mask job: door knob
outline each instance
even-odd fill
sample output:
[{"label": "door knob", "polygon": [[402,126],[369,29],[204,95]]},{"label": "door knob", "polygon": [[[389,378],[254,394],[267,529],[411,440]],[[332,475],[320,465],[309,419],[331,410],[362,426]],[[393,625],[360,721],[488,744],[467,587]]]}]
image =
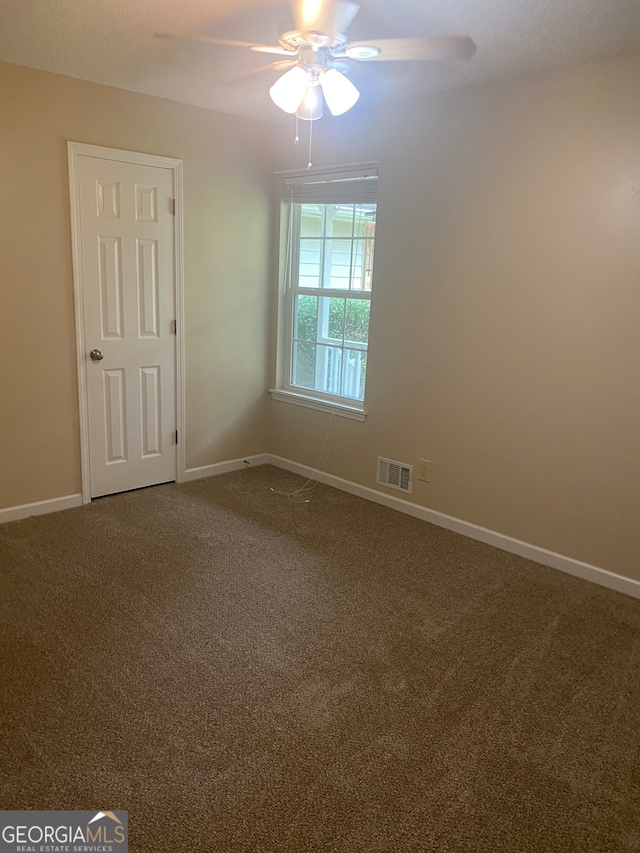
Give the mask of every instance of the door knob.
[{"label": "door knob", "polygon": [[104,357],[104,356],[102,351],[98,349],[95,349],[91,350],[90,355],[91,359],[95,362],[101,361]]}]

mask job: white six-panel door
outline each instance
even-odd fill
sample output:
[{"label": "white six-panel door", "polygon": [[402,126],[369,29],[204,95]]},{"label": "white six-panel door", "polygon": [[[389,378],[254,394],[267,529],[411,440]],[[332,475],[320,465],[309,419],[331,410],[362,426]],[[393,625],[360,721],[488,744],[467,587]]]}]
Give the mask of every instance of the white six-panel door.
[{"label": "white six-panel door", "polygon": [[176,297],[173,201],[174,177],[172,169],[79,155],[77,170],[77,198],[79,202],[76,227],[80,244],[78,253],[83,305],[87,418],[91,498],[176,479]]}]

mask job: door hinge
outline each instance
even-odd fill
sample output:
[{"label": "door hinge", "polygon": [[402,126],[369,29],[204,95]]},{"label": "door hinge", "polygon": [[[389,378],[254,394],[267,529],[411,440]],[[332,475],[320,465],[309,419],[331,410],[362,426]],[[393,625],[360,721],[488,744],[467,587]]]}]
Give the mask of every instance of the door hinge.
[{"label": "door hinge", "polygon": [[173,335],[177,335],[177,320],[175,319],[173,320],[172,321],[172,333]]},{"label": "door hinge", "polygon": [[175,442],[177,445],[178,441],[178,432],[176,429],[175,434]]},{"label": "door hinge", "polygon": [[171,200],[171,211],[172,215],[176,216],[176,199],[174,198],[172,199]]}]

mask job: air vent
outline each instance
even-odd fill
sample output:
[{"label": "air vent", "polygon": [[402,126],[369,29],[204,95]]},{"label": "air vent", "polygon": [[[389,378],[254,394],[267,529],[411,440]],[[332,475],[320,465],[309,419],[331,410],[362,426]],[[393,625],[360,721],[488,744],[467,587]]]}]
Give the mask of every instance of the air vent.
[{"label": "air vent", "polygon": [[411,493],[412,489],[412,466],[402,463],[381,457],[378,457],[377,472],[377,483],[405,492]]}]

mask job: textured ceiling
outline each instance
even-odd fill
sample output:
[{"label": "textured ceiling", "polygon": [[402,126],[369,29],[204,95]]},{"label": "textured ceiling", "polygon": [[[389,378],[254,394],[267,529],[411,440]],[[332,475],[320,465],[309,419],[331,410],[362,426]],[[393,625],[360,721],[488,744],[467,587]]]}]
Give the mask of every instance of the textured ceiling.
[{"label": "textured ceiling", "polygon": [[[245,49],[188,42],[190,35],[207,35],[275,44],[279,33],[291,27],[291,11],[287,0],[0,0],[0,59],[61,74],[227,112],[270,120],[281,115],[266,93],[279,72],[248,73],[271,59]],[[352,40],[447,33],[472,35],[479,49],[475,57],[464,63],[366,63],[352,71],[352,78],[362,92],[365,105],[370,100],[467,86],[632,52],[640,52],[640,0],[391,0],[360,0],[361,8],[348,31]],[[163,32],[176,38],[159,38]]]}]

